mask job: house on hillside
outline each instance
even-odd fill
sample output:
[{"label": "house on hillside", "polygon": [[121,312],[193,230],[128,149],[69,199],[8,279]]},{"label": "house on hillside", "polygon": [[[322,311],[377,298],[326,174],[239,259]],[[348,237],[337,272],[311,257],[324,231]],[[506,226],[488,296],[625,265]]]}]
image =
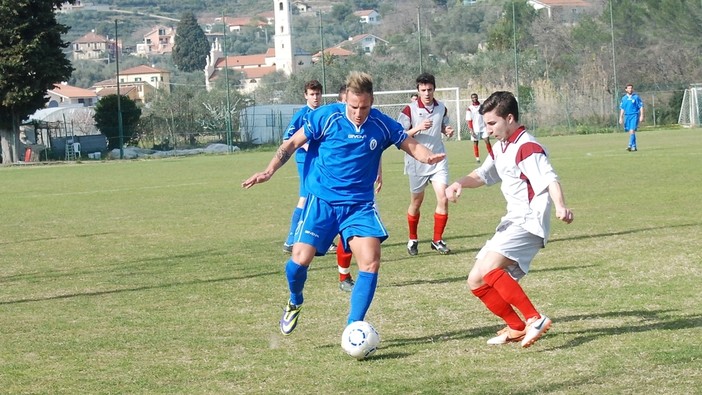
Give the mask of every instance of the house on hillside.
[{"label": "house on hillside", "polygon": [[301,1],[297,1],[293,2],[293,7],[296,9],[298,13],[305,13],[309,11],[311,7],[306,3]]},{"label": "house on hillside", "polygon": [[595,11],[592,2],[581,0],[528,0],[527,3],[539,12],[545,12],[550,19],[557,23],[572,24],[578,21],[583,14]]},{"label": "house on hillside", "polygon": [[[241,92],[248,93],[256,89],[264,76],[274,73],[278,70],[275,49],[270,47],[265,54],[241,55],[224,56],[220,42],[217,39],[211,48],[210,55],[208,56],[205,70],[207,90],[212,90],[214,81],[220,78],[224,78],[224,74],[225,68],[239,73],[230,75],[229,78],[239,78]],[[296,50],[292,56],[298,67],[307,67],[312,64],[312,56],[308,53],[301,50]]]},{"label": "house on hillside", "polygon": [[175,41],[176,31],[175,27],[157,26],[143,36],[143,43],[137,44],[136,47],[136,54],[140,56],[160,55],[172,53]]},{"label": "house on hillside", "polygon": [[349,39],[338,44],[336,47],[340,48],[344,48],[354,50],[359,50],[366,54],[371,54],[376,46],[376,45],[381,44],[387,45],[388,41],[385,40],[372,34],[361,34],[349,38]]},{"label": "house on hillside", "polygon": [[[138,102],[146,103],[152,97],[156,90],[162,90],[166,92],[170,92],[170,72],[166,70],[156,68],[150,66],[143,65],[124,70],[121,70],[119,74],[120,94],[125,95]],[[96,83],[93,87],[100,98],[111,94],[116,94],[117,82],[114,78]]]},{"label": "house on hillside", "polygon": [[85,35],[74,41],[71,45],[73,57],[73,60],[82,60],[111,61],[114,57],[117,50],[121,49],[121,43],[116,43],[113,39],[97,34],[93,31]]},{"label": "house on hillside", "polygon": [[[328,57],[330,56],[344,59],[345,58],[356,55],[356,53],[350,50],[338,47],[334,46],[336,47],[332,47],[324,49],[324,55]],[[322,55],[322,51],[320,51],[314,54],[313,54],[311,59],[312,63],[317,64],[320,60]]]},{"label": "house on hillside", "polygon": [[359,18],[361,23],[365,23],[373,25],[380,23],[380,15],[377,11],[373,10],[360,10],[352,13]]},{"label": "house on hillside", "polygon": [[[198,22],[205,27],[203,30],[207,33],[214,31],[220,31],[223,25],[227,27],[227,33],[240,33],[244,27],[262,27],[270,24],[267,18],[261,17],[229,17],[225,16],[224,18],[220,17],[202,19]],[[217,29],[218,25],[220,29]]]},{"label": "house on hillside", "polygon": [[48,100],[47,107],[56,107],[81,105],[87,107],[92,107],[98,102],[98,96],[94,90],[85,89],[69,85],[65,83],[60,84],[55,84],[54,89],[47,91]]}]

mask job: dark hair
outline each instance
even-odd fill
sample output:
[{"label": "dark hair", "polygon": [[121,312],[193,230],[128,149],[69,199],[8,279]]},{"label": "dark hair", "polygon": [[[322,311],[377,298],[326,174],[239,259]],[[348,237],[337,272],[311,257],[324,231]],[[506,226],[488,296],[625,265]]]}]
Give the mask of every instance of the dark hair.
[{"label": "dark hair", "polygon": [[479,112],[482,115],[488,112],[495,111],[496,115],[502,118],[506,118],[511,113],[517,122],[519,119],[519,112],[517,100],[511,92],[503,91],[493,92],[487,99],[486,98],[480,107]]},{"label": "dark hair", "polygon": [[410,96],[410,98],[418,98],[418,94],[416,93],[412,93]]},{"label": "dark hair", "polygon": [[342,84],[339,88],[338,93],[338,101],[343,101],[343,97],[345,96],[346,92],[346,84]]},{"label": "dark hair", "polygon": [[322,84],[317,80],[311,80],[307,82],[306,81],[304,88],[304,93],[307,93],[308,90],[318,91],[322,92]]},{"label": "dark hair", "polygon": [[436,87],[435,79],[434,75],[427,73],[421,73],[416,79],[417,88],[418,88],[420,84],[430,84]]}]

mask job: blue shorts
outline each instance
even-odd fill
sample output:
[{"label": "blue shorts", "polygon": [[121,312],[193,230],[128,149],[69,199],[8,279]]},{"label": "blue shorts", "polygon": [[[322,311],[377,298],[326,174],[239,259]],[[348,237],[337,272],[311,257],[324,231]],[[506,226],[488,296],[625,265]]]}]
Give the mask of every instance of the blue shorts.
[{"label": "blue shorts", "polygon": [[348,241],[352,236],[365,237],[377,237],[381,243],[388,238],[388,234],[374,206],[374,201],[346,204],[332,204],[310,194],[307,198],[294,238],[294,242],[300,242],[314,246],[317,251],[316,255],[321,256],[325,255],[337,234],[341,234],[344,249],[349,252]]},{"label": "blue shorts", "polygon": [[625,114],[624,121],[624,130],[628,132],[632,130],[636,131],[638,127],[639,123],[639,114]]}]

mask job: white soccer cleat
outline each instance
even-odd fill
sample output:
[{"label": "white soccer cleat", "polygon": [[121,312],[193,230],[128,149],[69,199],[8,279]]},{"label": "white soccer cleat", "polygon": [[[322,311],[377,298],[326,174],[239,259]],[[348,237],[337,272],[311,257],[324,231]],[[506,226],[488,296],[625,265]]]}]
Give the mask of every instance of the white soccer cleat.
[{"label": "white soccer cleat", "polygon": [[526,333],[522,341],[521,346],[524,348],[530,347],[532,345],[544,334],[551,328],[552,322],[547,316],[541,314],[540,318],[533,317],[527,321]]},{"label": "white soccer cleat", "polygon": [[487,342],[488,345],[501,345],[509,343],[518,342],[522,340],[525,336],[526,330],[514,330],[508,327],[506,327],[497,332],[497,336],[490,338]]}]

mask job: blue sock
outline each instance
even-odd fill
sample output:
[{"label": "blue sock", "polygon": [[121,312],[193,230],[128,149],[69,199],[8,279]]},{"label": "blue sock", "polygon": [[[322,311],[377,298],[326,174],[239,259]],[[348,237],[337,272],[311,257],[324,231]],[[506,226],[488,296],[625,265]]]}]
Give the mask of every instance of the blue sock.
[{"label": "blue sock", "polygon": [[362,321],[364,318],[370,306],[373,299],[377,284],[378,277],[378,273],[363,272],[359,271],[357,277],[351,296],[350,305],[350,312],[348,317],[347,324],[357,321]]},{"label": "blue sock", "polygon": [[301,216],[302,210],[302,208],[300,208],[296,207],[292,214],[291,221],[290,229],[286,242],[287,245],[291,245],[293,244],[294,236],[297,226]]},{"label": "blue sock", "polygon": [[286,275],[290,291],[290,301],[296,305],[301,305],[304,300],[302,291],[307,278],[308,267],[294,263],[291,257],[286,264]]},{"label": "blue sock", "polygon": [[636,148],[636,135],[635,133],[630,135],[630,144],[629,144],[631,148]]}]

